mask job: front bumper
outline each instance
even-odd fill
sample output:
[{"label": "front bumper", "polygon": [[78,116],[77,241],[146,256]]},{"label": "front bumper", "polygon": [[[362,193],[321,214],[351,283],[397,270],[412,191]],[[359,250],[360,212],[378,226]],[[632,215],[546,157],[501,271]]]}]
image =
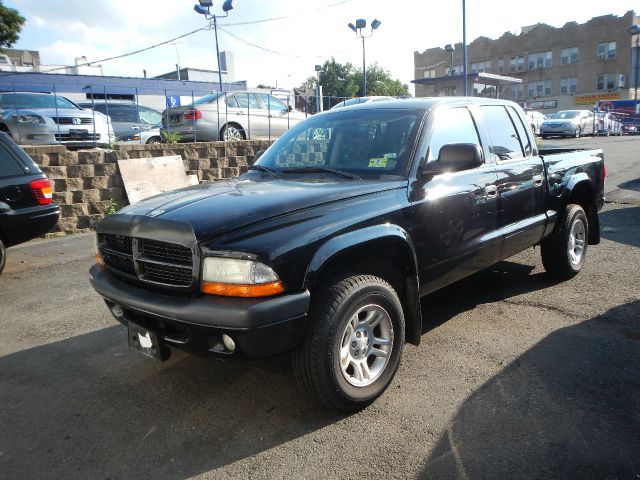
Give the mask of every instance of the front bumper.
[{"label": "front bumper", "polygon": [[[134,286],[116,278],[98,265],[94,265],[90,270],[90,280],[93,287],[105,300],[108,306],[120,305],[125,315],[116,319],[123,323],[133,322],[150,330],[165,344],[191,353],[215,357],[237,357],[260,358],[292,350],[300,340],[306,319],[310,296],[308,291],[280,296],[256,299],[222,297],[205,295],[200,296],[172,295],[155,292]],[[236,348],[232,353],[223,348],[221,340],[223,334],[230,335],[236,344]]]},{"label": "front bumper", "polygon": [[557,128],[546,126],[540,126],[540,134],[549,135],[557,135],[562,136],[571,135],[575,135],[577,125],[565,125]]},{"label": "front bumper", "polygon": [[94,141],[99,145],[108,145],[115,141],[115,136],[112,129],[108,128],[107,124],[96,124],[95,131],[93,125],[80,125],[78,126],[47,124],[22,124],[19,126],[14,124],[11,129],[11,133],[13,140],[22,145],[41,145],[60,144],[72,147],[93,147]]}]

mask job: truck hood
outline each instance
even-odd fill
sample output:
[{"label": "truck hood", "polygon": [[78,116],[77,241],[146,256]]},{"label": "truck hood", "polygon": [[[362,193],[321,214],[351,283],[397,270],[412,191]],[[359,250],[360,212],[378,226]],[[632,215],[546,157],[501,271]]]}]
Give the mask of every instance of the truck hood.
[{"label": "truck hood", "polygon": [[186,223],[192,226],[198,242],[207,242],[223,234],[276,217],[338,201],[392,189],[405,185],[407,182],[353,181],[328,182],[315,180],[301,181],[278,179],[267,181],[255,181],[247,179],[240,179],[235,181],[221,181],[180,189],[155,196],[120,210],[118,214],[139,215]]}]

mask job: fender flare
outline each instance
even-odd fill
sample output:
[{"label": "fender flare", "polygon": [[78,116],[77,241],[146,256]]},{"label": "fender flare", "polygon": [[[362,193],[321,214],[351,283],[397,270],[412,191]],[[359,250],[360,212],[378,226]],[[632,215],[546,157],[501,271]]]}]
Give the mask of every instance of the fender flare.
[{"label": "fender flare", "polygon": [[320,246],[311,260],[305,274],[304,284],[306,289],[316,281],[322,268],[337,255],[357,247],[381,240],[397,240],[409,257],[409,271],[406,275],[406,298],[400,298],[405,311],[406,341],[415,345],[420,343],[422,323],[419,292],[419,282],[417,256],[415,247],[408,233],[398,225],[390,224],[382,224],[362,228],[332,238]]}]

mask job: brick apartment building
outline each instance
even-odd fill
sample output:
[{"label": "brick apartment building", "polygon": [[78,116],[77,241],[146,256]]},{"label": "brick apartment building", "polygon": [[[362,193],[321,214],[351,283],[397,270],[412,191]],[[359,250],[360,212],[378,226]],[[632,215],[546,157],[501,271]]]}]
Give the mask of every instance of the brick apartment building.
[{"label": "brick apartment building", "polygon": [[[478,96],[498,96],[516,101],[526,107],[548,112],[576,107],[589,108],[599,100],[634,99],[635,48],[636,37],[632,37],[627,30],[633,24],[639,24],[640,20],[632,10],[622,16],[608,15],[593,18],[584,24],[569,22],[559,29],[542,23],[526,27],[517,35],[507,32],[495,41],[484,36],[473,40],[467,47],[468,93]],[[438,47],[414,53],[415,97],[463,95],[462,43],[447,49]]]}]

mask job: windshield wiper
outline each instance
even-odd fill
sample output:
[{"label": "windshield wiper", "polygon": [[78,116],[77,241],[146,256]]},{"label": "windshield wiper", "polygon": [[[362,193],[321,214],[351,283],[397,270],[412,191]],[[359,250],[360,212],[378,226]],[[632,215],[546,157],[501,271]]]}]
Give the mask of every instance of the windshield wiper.
[{"label": "windshield wiper", "polygon": [[279,176],[278,172],[268,167],[263,166],[258,164],[255,164],[248,167],[248,170],[253,170],[267,173],[270,175],[275,178]]},{"label": "windshield wiper", "polygon": [[332,174],[352,179],[363,180],[360,176],[340,170],[324,167],[298,167],[296,168],[290,168],[281,170],[282,173],[332,173]]}]

